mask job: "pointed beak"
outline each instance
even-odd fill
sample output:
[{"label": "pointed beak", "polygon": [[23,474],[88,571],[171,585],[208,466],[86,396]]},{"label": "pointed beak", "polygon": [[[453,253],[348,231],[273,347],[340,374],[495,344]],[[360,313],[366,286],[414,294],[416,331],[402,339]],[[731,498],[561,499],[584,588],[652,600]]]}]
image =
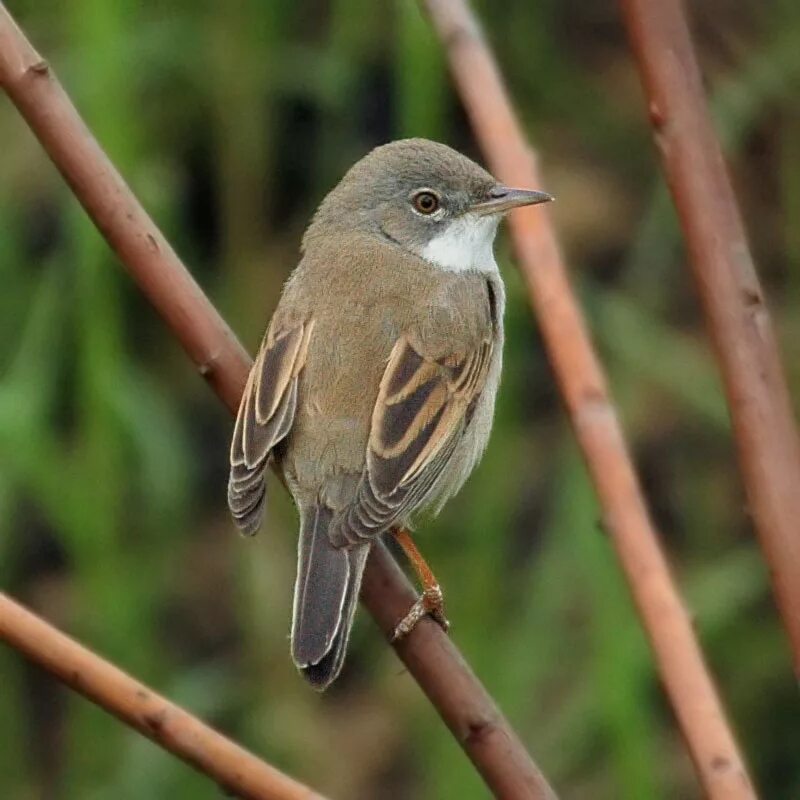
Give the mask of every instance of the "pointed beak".
[{"label": "pointed beak", "polygon": [[488,198],[472,205],[469,210],[480,215],[497,214],[504,213],[514,208],[548,202],[554,199],[550,194],[539,191],[523,189],[511,188],[499,184],[490,191]]}]

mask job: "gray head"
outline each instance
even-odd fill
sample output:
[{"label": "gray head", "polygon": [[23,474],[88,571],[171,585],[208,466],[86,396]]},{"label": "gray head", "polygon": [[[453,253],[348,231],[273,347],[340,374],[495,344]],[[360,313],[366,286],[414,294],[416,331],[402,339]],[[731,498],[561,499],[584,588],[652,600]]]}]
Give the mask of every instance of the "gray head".
[{"label": "gray head", "polygon": [[316,236],[337,232],[359,232],[377,236],[444,268],[459,270],[483,267],[494,262],[491,250],[498,223],[504,213],[511,208],[543,202],[553,198],[542,192],[506,188],[479,165],[445,145],[424,139],[406,139],[376,148],[354,165],[321,204],[304,238],[304,246],[308,246]]}]

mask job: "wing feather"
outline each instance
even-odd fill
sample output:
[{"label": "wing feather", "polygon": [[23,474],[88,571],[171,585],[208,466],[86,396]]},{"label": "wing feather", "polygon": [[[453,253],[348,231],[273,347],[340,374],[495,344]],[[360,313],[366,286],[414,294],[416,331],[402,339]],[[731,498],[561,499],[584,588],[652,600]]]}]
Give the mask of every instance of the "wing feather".
[{"label": "wing feather", "polygon": [[488,339],[468,353],[453,353],[440,360],[425,358],[406,337],[401,337],[394,346],[381,382],[372,416],[365,469],[356,498],[336,527],[334,535],[350,541],[374,537],[424,503],[450,459],[485,384],[491,358],[492,342]]},{"label": "wing feather", "polygon": [[265,490],[264,475],[272,450],[290,431],[297,407],[298,377],[305,361],[314,321],[283,330],[269,329],[265,337],[247,380],[235,426],[231,445],[228,502],[231,513],[238,526],[247,533],[254,533],[260,524],[265,502]]}]

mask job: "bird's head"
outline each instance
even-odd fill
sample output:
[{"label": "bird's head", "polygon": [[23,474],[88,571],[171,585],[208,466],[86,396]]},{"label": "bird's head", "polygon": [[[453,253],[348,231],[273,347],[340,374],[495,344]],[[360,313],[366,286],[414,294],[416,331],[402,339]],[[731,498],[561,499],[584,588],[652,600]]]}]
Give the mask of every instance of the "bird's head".
[{"label": "bird's head", "polygon": [[362,232],[378,236],[444,269],[456,271],[481,268],[487,257],[493,262],[491,251],[498,224],[504,213],[514,208],[548,201],[553,198],[544,192],[505,187],[473,161],[445,145],[424,139],[407,139],[380,146],[356,163],[323,201],[306,235],[305,243],[328,232]]}]

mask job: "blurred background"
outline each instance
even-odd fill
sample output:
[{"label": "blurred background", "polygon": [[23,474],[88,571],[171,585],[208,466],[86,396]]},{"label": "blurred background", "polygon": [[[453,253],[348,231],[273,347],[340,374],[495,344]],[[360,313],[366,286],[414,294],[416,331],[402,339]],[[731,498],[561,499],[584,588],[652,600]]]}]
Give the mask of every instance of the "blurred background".
[{"label": "blurred background", "polygon": [[[121,269],[6,98],[0,99],[0,585],[54,622],[279,766],[335,798],[481,798],[487,793],[454,741],[365,614],[359,616],[348,663],[339,682],[321,698],[296,675],[287,652],[297,519],[281,488],[273,485],[267,525],[254,541],[236,536],[224,505],[230,419]],[[222,4],[169,0],[10,0],[9,7],[53,66],[96,136],[250,350],[254,350],[283,282],[297,261],[300,235],[315,206],[350,164],[377,143],[412,134],[438,139],[479,157],[447,75],[439,47],[412,0],[251,0]],[[647,124],[643,100],[614,4],[573,0],[476,4],[530,136],[540,151],[546,189],[559,198],[551,209],[670,558],[763,797],[800,798],[800,712],[790,661],[738,479],[728,418]],[[507,357],[495,431],[483,463],[459,496],[417,538],[445,586],[452,635],[564,798],[696,798],[699,789],[649,656],[567,422],[504,234],[497,248],[509,291]],[[697,0],[689,4],[712,103],[777,325],[795,398],[800,398],[800,5],[794,0]],[[4,798],[217,798],[217,787],[0,647],[0,783]]]}]

